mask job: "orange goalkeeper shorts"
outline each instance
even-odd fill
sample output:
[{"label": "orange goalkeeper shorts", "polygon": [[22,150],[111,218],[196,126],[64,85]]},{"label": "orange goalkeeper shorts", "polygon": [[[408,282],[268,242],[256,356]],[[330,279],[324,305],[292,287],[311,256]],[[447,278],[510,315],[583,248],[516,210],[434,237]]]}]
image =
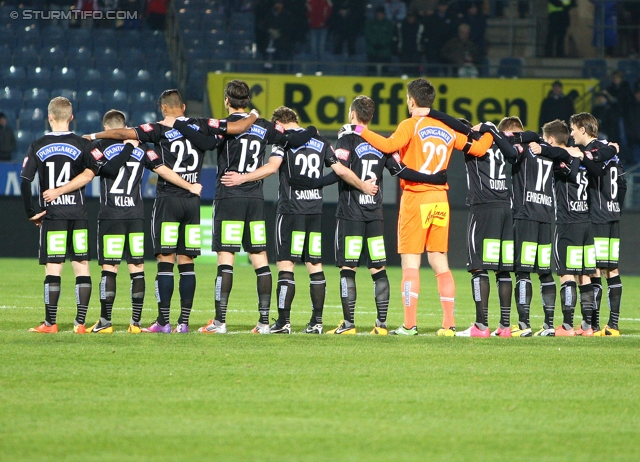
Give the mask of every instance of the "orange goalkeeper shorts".
[{"label": "orange goalkeeper shorts", "polygon": [[403,254],[421,254],[425,251],[440,252],[448,252],[450,213],[447,191],[435,191],[417,192],[405,191],[401,198],[398,222],[398,253]]}]

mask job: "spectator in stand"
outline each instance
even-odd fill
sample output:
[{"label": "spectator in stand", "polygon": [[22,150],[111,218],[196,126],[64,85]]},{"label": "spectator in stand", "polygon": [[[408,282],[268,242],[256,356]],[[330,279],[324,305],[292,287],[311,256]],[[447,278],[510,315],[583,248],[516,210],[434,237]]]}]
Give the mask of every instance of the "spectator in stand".
[{"label": "spectator in stand", "polygon": [[607,86],[606,90],[609,95],[617,101],[620,107],[623,119],[626,123],[630,107],[634,100],[634,93],[629,82],[625,80],[623,72],[619,71],[614,71],[611,77],[611,83]]},{"label": "spectator in stand", "polygon": [[[49,11],[60,11],[64,13],[69,12],[74,5],[76,0],[48,0],[45,4]],[[69,19],[53,19],[50,24],[50,27],[60,27],[64,29],[68,29],[69,25]]]},{"label": "spectator in stand", "polygon": [[[369,63],[389,63],[391,59],[394,34],[394,24],[386,16],[385,10],[382,6],[375,11],[375,17],[367,21],[365,27],[365,34],[367,53],[367,58]],[[377,74],[376,67],[369,65],[369,74],[373,75]],[[386,66],[383,66],[381,73],[386,75]]]},{"label": "spectator in stand", "polygon": [[563,86],[561,82],[557,80],[552,83],[552,89],[546,99],[543,100],[540,111],[539,120],[539,130],[541,131],[543,125],[548,122],[558,119],[564,121],[569,125],[570,123],[569,119],[575,112],[573,101],[569,97],[564,95],[563,90]]},{"label": "spectator in stand", "polygon": [[441,51],[445,43],[446,43],[457,34],[455,29],[456,21],[448,12],[448,0],[438,0],[437,8],[432,14],[428,14],[424,23],[425,28],[424,41],[424,47],[427,59],[431,63],[443,63]]},{"label": "spectator in stand", "polygon": [[548,14],[548,28],[545,47],[545,56],[550,57],[565,57],[564,41],[570,24],[570,19],[569,10],[576,6],[576,0],[548,0],[547,4]]},{"label": "spectator in stand", "polygon": [[485,37],[487,25],[487,17],[481,9],[478,2],[473,2],[468,4],[468,8],[461,22],[468,24],[470,27],[470,34],[469,38],[471,42],[475,43],[478,51],[478,58],[483,58],[486,56],[485,41]]},{"label": "spectator in stand", "polygon": [[594,104],[591,113],[598,121],[598,138],[605,138],[611,142],[620,143],[620,124],[621,114],[620,107],[617,101],[613,98],[605,91],[596,94]]},{"label": "spectator in stand", "polygon": [[470,69],[466,69],[464,76],[468,77],[473,76],[477,76],[477,65],[479,62],[479,55],[477,45],[470,40],[470,28],[468,24],[461,24],[458,28],[458,36],[447,41],[442,50],[442,58],[444,62],[457,66],[454,73],[456,75],[461,67],[475,68],[475,73]]},{"label": "spectator in stand", "polygon": [[306,1],[301,0],[283,0],[284,5],[284,9],[288,14],[291,20],[291,23],[296,25],[295,30],[290,33],[291,47],[293,53],[306,49],[308,26]]},{"label": "spectator in stand", "polygon": [[[99,7],[98,0],[77,0],[73,8],[71,9],[81,11],[86,13],[99,11]],[[93,26],[93,18],[88,16],[85,20],[79,17],[74,19],[75,26],[76,28],[91,29]]]},{"label": "spectator in stand", "polygon": [[12,128],[7,125],[7,119],[4,113],[0,113],[0,161],[11,161],[13,154],[16,149],[16,140]]},{"label": "spectator in stand", "polygon": [[328,23],[333,7],[331,0],[307,0],[307,15],[309,26],[309,39],[311,52],[315,60],[321,61],[322,55],[326,50],[326,43]]},{"label": "spectator in stand", "polygon": [[[421,59],[424,25],[418,22],[416,13],[411,11],[403,22],[397,24],[396,29],[396,34],[397,52],[401,63],[406,64],[420,63]],[[404,73],[418,75],[420,71],[419,66],[403,66],[402,71]]]},{"label": "spectator in stand", "polygon": [[165,30],[166,24],[166,17],[168,6],[168,0],[148,0],[147,5],[147,22],[150,29],[155,30]]},{"label": "spectator in stand", "polygon": [[617,20],[617,1],[589,0],[595,5],[594,18],[594,31],[592,45],[598,49],[603,48],[607,57],[613,56],[615,47],[618,43]]},{"label": "spectator in stand", "polygon": [[384,7],[385,9],[386,17],[395,24],[397,24],[405,20],[407,13],[407,7],[406,3],[402,0],[388,0]]},{"label": "spectator in stand", "polygon": [[355,45],[361,29],[365,15],[365,7],[364,0],[335,0],[332,15],[330,19],[330,30],[333,36],[334,42],[334,54],[341,55],[343,51],[343,46],[346,44],[348,56],[356,55]]},{"label": "spectator in stand", "polygon": [[292,51],[292,28],[295,27],[288,12],[284,7],[284,2],[280,0],[276,0],[268,14],[261,23],[262,27],[266,28],[267,36],[269,40],[265,49],[260,51],[265,52],[269,60],[282,61],[290,60]]},{"label": "spectator in stand", "polygon": [[627,130],[627,139],[630,147],[632,158],[632,163],[640,163],[640,85],[636,89],[634,97],[630,105],[629,112],[629,124]]}]

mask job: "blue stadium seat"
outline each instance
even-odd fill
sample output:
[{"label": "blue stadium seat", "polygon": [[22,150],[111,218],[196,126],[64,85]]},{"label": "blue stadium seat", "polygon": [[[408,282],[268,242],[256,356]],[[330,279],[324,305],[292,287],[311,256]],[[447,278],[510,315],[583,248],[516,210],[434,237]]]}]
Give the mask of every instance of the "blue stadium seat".
[{"label": "blue stadium seat", "polygon": [[115,29],[108,29],[100,29],[100,32],[92,36],[92,41],[93,49],[106,48],[117,48],[117,40],[116,33]]},{"label": "blue stadium seat", "polygon": [[75,70],[73,68],[65,67],[54,69],[52,76],[53,87],[66,88],[71,88],[75,89],[77,86],[77,78]]},{"label": "blue stadium seat", "polygon": [[2,74],[2,80],[4,86],[18,89],[23,90],[27,87],[26,77],[26,72],[24,68],[14,66],[10,66],[3,69]]},{"label": "blue stadium seat", "polygon": [[73,110],[74,112],[83,111],[81,112],[95,111],[101,113],[99,114],[104,114],[104,104],[102,101],[92,100],[84,100],[84,101],[77,102],[76,107],[78,108]]},{"label": "blue stadium seat", "polygon": [[23,46],[18,49],[14,50],[13,55],[13,65],[22,67],[33,66],[38,66],[40,61],[38,57],[38,53],[34,46]]},{"label": "blue stadium seat", "polygon": [[92,42],[92,31],[88,29],[69,29],[66,31],[67,43],[67,48],[76,47],[87,46],[91,46]]},{"label": "blue stadium seat", "polygon": [[87,82],[87,81],[94,82],[102,82],[102,74],[100,70],[89,68],[84,68],[79,72],[79,76],[81,83],[82,81]]},{"label": "blue stadium seat", "polygon": [[94,49],[93,56],[96,68],[109,69],[117,67],[118,59],[118,54],[115,48],[107,47],[109,48],[104,48]]},{"label": "blue stadium seat", "polygon": [[63,67],[66,65],[65,54],[62,48],[58,46],[54,46],[42,50],[40,58],[40,65],[44,67],[56,68],[57,67]]},{"label": "blue stadium seat", "polygon": [[4,64],[5,63],[11,63],[12,59],[12,53],[13,45],[4,44],[0,43],[0,62]]},{"label": "blue stadium seat", "polygon": [[126,91],[117,89],[111,92],[107,92],[103,93],[103,99],[107,107],[110,103],[115,104],[125,105],[123,106],[128,106],[128,96]]},{"label": "blue stadium seat", "polygon": [[34,141],[35,137],[33,132],[29,130],[15,130],[14,134],[16,141],[16,150],[13,156],[13,160],[22,160],[25,156],[28,150],[30,144]]},{"label": "blue stadium seat", "polygon": [[229,30],[240,30],[253,29],[255,22],[255,18],[254,14],[249,12],[250,13],[235,13],[231,15],[229,25]]},{"label": "blue stadium seat", "polygon": [[18,114],[19,122],[19,127],[21,130],[40,131],[45,129],[46,110],[38,109],[21,109]]},{"label": "blue stadium seat", "polygon": [[51,84],[51,72],[49,68],[41,67],[27,67],[27,85],[30,87],[49,87]]},{"label": "blue stadium seat", "polygon": [[67,58],[70,66],[76,66],[82,64],[88,66],[92,65],[92,52],[90,47],[86,46],[81,46],[79,47],[75,46],[67,49]]},{"label": "blue stadium seat", "polygon": [[15,87],[7,86],[0,89],[0,102],[11,101],[17,101],[21,102],[23,98],[23,94],[21,90]]},{"label": "blue stadium seat", "polygon": [[584,62],[582,74],[583,78],[590,78],[603,79],[607,77],[608,72],[607,67],[607,63],[605,59],[586,59]]},{"label": "blue stadium seat", "polygon": [[50,92],[43,88],[30,88],[23,93],[23,101],[39,101],[48,103],[50,99]]},{"label": "blue stadium seat", "polygon": [[86,90],[78,91],[76,95],[76,100],[80,102],[85,101],[96,101],[98,102],[102,101],[102,93],[99,91],[91,89]]},{"label": "blue stadium seat", "polygon": [[67,35],[68,30],[56,27],[48,27],[50,28],[43,29],[41,35],[41,47],[45,48],[53,46],[60,46],[66,49],[68,44]]},{"label": "blue stadium seat", "polygon": [[84,80],[80,79],[78,82],[77,92],[78,90],[78,96],[83,95],[90,92],[101,95],[103,89],[103,85],[101,81],[88,80]]},{"label": "blue stadium seat", "polygon": [[149,107],[149,105],[154,106],[156,102],[157,97],[151,92],[146,90],[134,92],[129,91],[129,100],[130,104],[134,107],[139,106],[144,106]]},{"label": "blue stadium seat", "polygon": [[630,84],[633,87],[640,77],[640,60],[636,59],[631,59],[627,60],[620,60],[616,68],[624,74],[626,79]]},{"label": "blue stadium seat", "polygon": [[9,33],[5,31],[3,31],[3,32],[0,36],[0,47],[4,47],[4,46],[8,47],[12,50],[15,46],[16,42],[15,38],[12,33]]},{"label": "blue stadium seat", "polygon": [[6,120],[7,118],[7,125],[10,127],[15,129],[17,125],[16,120],[16,115],[19,109],[17,110],[16,110],[12,108],[5,107],[2,100],[0,100],[0,113],[4,113]]},{"label": "blue stadium seat", "polygon": [[[77,96],[77,92],[75,90],[67,88],[56,88],[51,91],[50,96],[52,98],[59,96],[66,98],[72,102],[72,103],[76,101]],[[74,112],[75,110],[75,104],[74,106]]]},{"label": "blue stadium seat", "polygon": [[76,124],[76,130],[81,133],[92,133],[97,132],[102,130],[102,114],[98,111],[93,110],[91,111],[78,111],[75,118]]},{"label": "blue stadium seat", "polygon": [[188,99],[202,100],[204,95],[205,75],[202,71],[192,69],[189,73],[187,88],[187,95]]},{"label": "blue stadium seat", "polygon": [[182,29],[197,30],[201,30],[202,26],[202,19],[198,15],[194,17],[179,17],[179,24]]},{"label": "blue stadium seat", "polygon": [[188,48],[192,48],[200,46],[204,46],[203,35],[202,31],[198,30],[184,30],[182,33],[182,40],[183,48],[187,49]]},{"label": "blue stadium seat", "polygon": [[19,42],[21,46],[31,46],[37,49],[41,49],[41,37],[40,30],[36,28],[28,28],[20,33],[18,37]]},{"label": "blue stadium seat", "polygon": [[502,58],[499,63],[498,72],[499,77],[513,78],[517,78],[522,77],[523,73],[522,64],[522,60],[519,58]]},{"label": "blue stadium seat", "polygon": [[202,24],[201,26],[202,30],[219,29],[226,29],[226,20],[223,15],[214,9],[209,9],[203,14],[202,19]]},{"label": "blue stadium seat", "polygon": [[133,111],[132,114],[130,124],[137,125],[141,125],[147,123],[152,123],[157,121],[158,117],[156,113],[152,111]]}]

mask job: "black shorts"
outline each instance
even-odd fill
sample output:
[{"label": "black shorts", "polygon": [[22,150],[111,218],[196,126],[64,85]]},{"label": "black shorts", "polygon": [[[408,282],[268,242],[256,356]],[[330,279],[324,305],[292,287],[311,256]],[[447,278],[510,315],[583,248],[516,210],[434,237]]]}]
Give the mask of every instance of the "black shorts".
[{"label": "black shorts", "polygon": [[321,263],[321,259],[322,241],[321,236],[322,218],[322,214],[306,215],[278,214],[276,217],[276,261],[308,262],[314,264]]},{"label": "black shorts", "polygon": [[337,221],[335,237],[335,254],[336,266],[340,267],[344,266],[351,267],[355,267],[360,266],[361,261],[366,262],[368,268],[375,268],[386,266],[386,255],[384,239],[384,228],[382,220],[376,220],[367,222],[339,219],[338,217]]},{"label": "black shorts", "polygon": [[596,267],[606,269],[617,269],[619,263],[620,241],[620,234],[619,221],[602,224],[592,224],[592,229],[595,249]]},{"label": "black shorts", "polygon": [[222,251],[236,253],[243,249],[250,253],[258,253],[266,250],[267,239],[264,212],[264,200],[256,198],[235,198],[214,201],[213,214],[213,237],[212,250],[216,252]]},{"label": "black shorts", "polygon": [[67,255],[71,261],[90,261],[89,255],[88,220],[55,220],[43,219],[40,228],[39,257],[39,263],[42,265],[49,263],[64,263]]},{"label": "black shorts", "polygon": [[514,257],[513,224],[512,211],[509,205],[492,205],[472,206],[469,211],[467,234],[467,242],[468,254],[467,267],[468,271],[480,270],[513,271]]},{"label": "black shorts", "polygon": [[514,256],[515,262],[514,267],[515,271],[530,272],[535,272],[541,274],[551,272],[552,238],[552,230],[553,224],[527,220],[518,219],[514,219]]},{"label": "black shorts", "polygon": [[587,223],[562,224],[556,224],[554,242],[554,259],[556,266],[558,275],[586,275],[595,273],[595,251],[591,225],[588,221]]},{"label": "black shorts", "polygon": [[103,219],[98,221],[98,237],[97,244],[99,265],[118,265],[124,259],[127,264],[132,264],[139,265],[144,263],[144,219],[126,220]]},{"label": "black shorts", "polygon": [[155,254],[175,254],[197,257],[201,251],[200,204],[200,197],[157,197],[154,203],[151,228],[152,234],[152,241]]}]

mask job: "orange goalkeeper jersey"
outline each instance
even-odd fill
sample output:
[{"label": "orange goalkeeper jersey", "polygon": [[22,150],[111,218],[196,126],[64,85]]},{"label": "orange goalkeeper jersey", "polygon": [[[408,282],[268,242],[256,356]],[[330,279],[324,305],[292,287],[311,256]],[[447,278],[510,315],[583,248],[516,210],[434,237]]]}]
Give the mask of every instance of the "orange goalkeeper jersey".
[{"label": "orange goalkeeper jersey", "polygon": [[[468,141],[467,135],[456,132],[440,121],[426,116],[415,115],[401,122],[395,132],[388,139],[365,128],[360,135],[374,147],[383,152],[388,153],[399,151],[402,162],[411,169],[427,174],[432,174],[447,168],[453,149],[463,150]],[[403,190],[418,192],[429,191],[440,191],[449,189],[448,184],[442,185],[436,185],[412,182],[400,179],[400,185]],[[478,141],[473,141],[468,153],[479,157],[484,155],[493,143],[493,138],[489,133],[485,133]],[[414,113],[419,112],[418,108]]]}]

